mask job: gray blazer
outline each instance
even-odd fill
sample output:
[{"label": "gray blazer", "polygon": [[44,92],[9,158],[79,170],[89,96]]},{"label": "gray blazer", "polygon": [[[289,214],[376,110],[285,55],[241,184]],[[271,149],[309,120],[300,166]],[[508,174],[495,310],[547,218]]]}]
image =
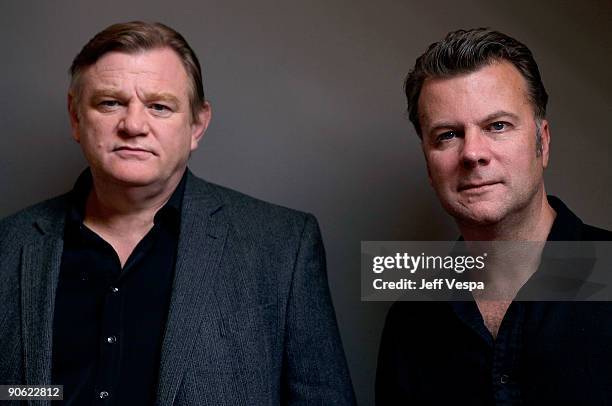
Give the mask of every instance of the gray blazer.
[{"label": "gray blazer", "polygon": [[[260,201],[231,190],[205,182],[189,173],[183,201],[181,225],[172,295],[161,353],[161,362],[156,405],[353,405],[355,401],[327,283],[324,249],[316,220],[313,216]],[[0,222],[0,384],[51,384],[51,358],[54,302],[63,247],[64,220],[68,203],[67,194],[24,210]],[[53,404],[44,400],[30,404]]]}]

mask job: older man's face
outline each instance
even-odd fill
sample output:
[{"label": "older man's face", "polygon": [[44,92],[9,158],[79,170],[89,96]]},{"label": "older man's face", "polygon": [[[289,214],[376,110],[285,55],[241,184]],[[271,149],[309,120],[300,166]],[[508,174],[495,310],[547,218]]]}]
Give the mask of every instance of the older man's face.
[{"label": "older man's face", "polygon": [[430,181],[445,209],[460,223],[475,225],[495,224],[505,219],[509,219],[535,207],[543,191],[543,169],[547,166],[549,136],[548,125],[545,120],[541,122],[542,154],[536,154],[536,125],[533,108],[527,97],[527,83],[516,68],[508,62],[497,62],[468,74],[442,79],[429,79],[424,82],[418,103],[419,115],[423,137],[422,146],[426,159]]},{"label": "older man's face", "polygon": [[189,81],[185,70],[177,55],[167,47],[133,54],[111,52],[102,56],[96,63],[85,70],[82,77],[82,92],[77,112],[71,109],[73,136],[81,145],[85,156],[91,167],[94,177],[100,180],[126,186],[141,186],[156,185],[162,187],[169,182],[178,182],[185,168],[190,152],[196,148],[210,118],[209,105],[204,106],[200,115],[200,122],[195,123],[191,120],[189,96]]}]

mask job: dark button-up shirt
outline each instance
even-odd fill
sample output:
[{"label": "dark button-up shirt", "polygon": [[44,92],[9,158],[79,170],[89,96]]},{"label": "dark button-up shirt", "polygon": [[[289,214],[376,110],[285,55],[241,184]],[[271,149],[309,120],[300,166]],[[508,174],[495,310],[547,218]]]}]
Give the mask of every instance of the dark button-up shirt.
[{"label": "dark button-up shirt", "polygon": [[153,227],[137,245],[122,268],[117,254],[111,246],[83,223],[85,203],[92,185],[91,174],[87,170],[79,178],[72,192],[72,206],[68,213],[64,234],[64,246],[55,303],[53,326],[52,383],[64,385],[65,405],[151,405],[154,401],[159,368],[160,351],[169,305],[179,232],[181,204],[185,181],[185,175],[168,202],[155,214]]},{"label": "dark button-up shirt", "polygon": [[[512,302],[504,317],[495,340],[489,332],[474,301],[448,303],[396,302],[389,311],[381,342],[377,375],[376,396],[378,406],[400,405],[612,405],[612,304],[608,302]],[[547,240],[554,241],[587,241],[612,240],[612,233],[583,224],[560,200],[551,196],[549,200],[557,215]]]}]

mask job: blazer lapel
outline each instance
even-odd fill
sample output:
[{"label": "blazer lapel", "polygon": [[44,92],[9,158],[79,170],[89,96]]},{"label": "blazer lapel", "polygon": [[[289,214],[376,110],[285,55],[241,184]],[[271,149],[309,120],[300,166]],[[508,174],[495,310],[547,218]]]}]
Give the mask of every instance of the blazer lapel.
[{"label": "blazer lapel", "polygon": [[54,233],[63,229],[63,219],[61,215],[55,224],[42,220],[37,223],[37,228],[44,234],[41,238],[23,247],[21,266],[21,289],[22,331],[24,356],[25,384],[40,385],[51,384],[52,336],[54,305],[63,248],[63,241],[60,234]]},{"label": "blazer lapel", "polygon": [[181,228],[178,246],[174,280],[166,329],[161,351],[160,372],[156,404],[161,405],[172,405],[183,376],[183,368],[189,356],[202,321],[206,315],[217,311],[214,296],[214,287],[218,278],[217,268],[222,255],[227,233],[228,225],[221,211],[221,203],[214,195],[207,184],[189,174],[184,197],[181,220]]}]

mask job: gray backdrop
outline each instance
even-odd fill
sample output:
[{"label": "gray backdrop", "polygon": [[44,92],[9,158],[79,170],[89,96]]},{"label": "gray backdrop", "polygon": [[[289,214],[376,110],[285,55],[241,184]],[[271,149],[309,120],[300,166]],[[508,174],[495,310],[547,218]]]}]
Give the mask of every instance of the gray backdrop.
[{"label": "gray backdrop", "polygon": [[610,77],[612,4],[609,0],[568,2],[523,0],[519,1],[361,0],[261,1],[233,0],[102,2],[0,0],[0,129],[0,218],[20,208],[69,189],[85,164],[77,145],[71,140],[65,106],[68,68],[73,57],[93,34],[114,22],[138,19],[163,21],[183,33],[199,55],[205,71],[205,90],[213,106],[213,121],[199,150],[193,155],[190,166],[197,175],[263,199],[314,213],[320,221],[327,249],[330,283],[352,376],[361,405],[373,405],[373,387],[379,335],[388,304],[361,303],[359,288],[360,240],[453,239],[458,232],[441,209],[429,187],[418,141],[404,111],[402,80],[415,59],[431,43],[455,28],[489,26],[504,31],[525,42],[534,52],[550,95],[549,116],[552,126],[552,162],[547,174],[547,191],[563,198],[585,221],[611,229],[612,177],[608,160],[612,145],[610,128],[612,83]]}]

